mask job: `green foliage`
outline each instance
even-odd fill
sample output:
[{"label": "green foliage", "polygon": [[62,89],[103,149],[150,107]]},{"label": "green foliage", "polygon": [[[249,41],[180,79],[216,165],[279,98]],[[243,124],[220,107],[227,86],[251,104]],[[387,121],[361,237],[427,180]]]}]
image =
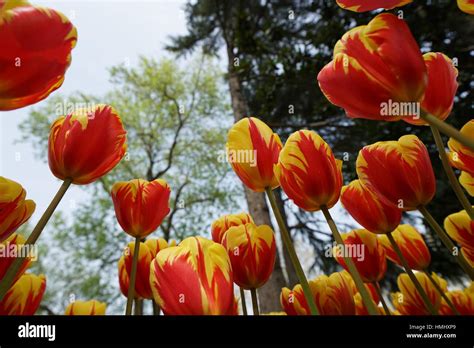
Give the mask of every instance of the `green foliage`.
[{"label": "green foliage", "polygon": [[236,203],[242,196],[241,189],[229,174],[230,166],[221,160],[227,132],[231,122],[227,97],[221,87],[222,74],[213,62],[205,57],[193,61],[185,68],[181,68],[173,61],[166,59],[159,61],[142,57],[137,67],[117,66],[110,69],[113,89],[103,97],[92,96],[76,93],[66,98],[59,96],[51,97],[45,106],[32,112],[28,120],[21,126],[22,140],[34,144],[40,158],[45,159],[49,126],[58,115],[58,110],[65,109],[69,106],[100,102],[113,105],[121,116],[128,135],[128,151],[126,156],[114,170],[97,182],[83,188],[88,194],[87,199],[66,207],[67,213],[56,214],[46,233],[49,237],[42,242],[49,247],[43,251],[36,267],[47,275],[48,289],[44,305],[54,312],[61,312],[72,298],[88,299],[93,298],[109,303],[108,313],[121,313],[125,301],[118,288],[117,262],[123,249],[131,238],[121,231],[115,217],[109,192],[114,182],[139,178],[150,180],[157,178],[165,178],[172,189],[171,212],[160,228],[151,238],[160,236],[166,239],[174,238],[180,240],[190,235],[209,235],[209,222],[218,215],[237,208]]}]

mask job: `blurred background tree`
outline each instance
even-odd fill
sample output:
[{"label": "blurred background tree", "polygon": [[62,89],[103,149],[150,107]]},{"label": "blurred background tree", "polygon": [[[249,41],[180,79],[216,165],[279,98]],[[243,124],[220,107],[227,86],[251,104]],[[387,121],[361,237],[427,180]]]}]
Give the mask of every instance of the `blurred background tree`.
[{"label": "blurred background tree", "polygon": [[[48,247],[40,250],[42,256],[36,265],[36,272],[45,272],[49,278],[45,301],[41,304],[44,310],[51,313],[62,313],[68,302],[74,299],[98,299],[109,304],[107,313],[122,313],[126,299],[121,295],[118,285],[117,263],[122,251],[132,239],[122,231],[116,220],[110,194],[111,187],[115,182],[137,178],[152,179],[165,178],[172,189],[170,213],[158,231],[149,236],[180,240],[191,235],[210,235],[210,222],[221,214],[234,212],[242,198],[242,194],[232,177],[229,178],[230,168],[225,161],[223,146],[227,131],[232,122],[229,106],[222,87],[222,73],[212,60],[201,57],[182,68],[171,60],[165,59],[158,61],[142,57],[137,67],[116,66],[110,69],[113,91],[102,97],[92,96],[76,93],[66,98],[57,95],[48,99],[46,106],[34,110],[27,121],[21,127],[22,141],[32,142],[38,150],[37,156],[46,161],[47,138],[43,134],[48,134],[50,124],[69,106],[89,105],[99,102],[113,105],[121,116],[128,134],[128,152],[125,158],[112,172],[93,184],[82,187],[88,195],[83,204],[69,201],[67,209],[71,215],[56,213],[45,234]],[[145,311],[151,312],[151,301],[147,301]]]},{"label": "blurred background tree", "polygon": [[[202,0],[189,2],[185,8],[188,24],[188,34],[173,38],[168,48],[179,55],[185,55],[197,49],[219,56],[226,55],[228,60],[228,80],[235,118],[251,115],[261,118],[280,134],[283,140],[292,132],[301,128],[313,129],[325,138],[339,158],[344,159],[344,174],[346,183],[355,178],[355,160],[361,147],[377,141],[397,139],[404,134],[413,133],[420,137],[428,146],[437,178],[437,195],[429,208],[440,223],[452,212],[459,211],[461,207],[449,186],[438,157],[429,127],[415,127],[403,122],[392,123],[347,119],[343,110],[330,104],[319,89],[316,78],[322,67],[331,61],[333,48],[338,39],[350,28],[368,23],[377,13],[356,13],[340,9],[335,1],[319,0],[263,0],[255,1],[237,0],[233,1]],[[421,0],[391,11],[406,20],[423,52],[440,51],[457,61],[459,72],[459,87],[453,111],[448,122],[458,128],[472,118],[473,106],[473,87],[474,21],[473,17],[461,12],[453,0]],[[308,251],[308,243],[314,248],[311,266],[316,271],[331,272],[338,267],[333,259],[324,257],[330,236],[320,214],[309,214],[296,208],[282,196],[292,235],[299,242],[302,258]],[[419,214],[405,214],[405,221],[414,224],[424,232],[433,256],[431,269],[454,281],[462,281],[462,271],[438,239],[423,222]],[[350,219],[339,218],[337,222],[343,232],[353,227]],[[393,266],[389,269],[387,281],[392,289],[397,272]],[[240,109],[236,97],[246,108]],[[347,85],[347,93],[351,93],[351,86]]]}]

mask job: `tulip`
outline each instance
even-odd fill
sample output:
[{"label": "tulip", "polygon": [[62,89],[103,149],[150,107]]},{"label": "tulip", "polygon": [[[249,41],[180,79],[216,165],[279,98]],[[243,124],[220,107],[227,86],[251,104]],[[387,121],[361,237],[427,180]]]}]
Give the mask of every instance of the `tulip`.
[{"label": "tulip", "polygon": [[48,157],[50,169],[55,176],[62,180],[70,179],[74,184],[83,185],[94,182],[114,168],[120,161],[126,153],[126,132],[123,127],[122,121],[116,111],[110,106],[101,104],[92,109],[79,109],[68,115],[58,118],[51,127],[49,142]]},{"label": "tulip", "polygon": [[247,213],[241,213],[235,214],[224,215],[220,217],[212,223],[211,230],[212,240],[217,243],[221,243],[223,237],[226,231],[230,228],[236,226],[243,225],[249,223],[254,223],[253,218]]},{"label": "tulip", "polygon": [[245,185],[252,190],[256,192],[263,192],[268,187],[272,189],[278,187],[278,182],[274,175],[273,168],[277,161],[282,145],[279,136],[275,133],[263,122],[256,118],[250,117],[241,120],[234,124],[228,134],[228,140],[226,146],[228,157],[234,171]]},{"label": "tulip", "polygon": [[[462,171],[467,171],[470,175],[474,175],[474,150],[470,149],[469,147],[465,146],[455,139],[451,137],[448,142],[448,146],[451,151],[449,154],[449,159],[452,166]],[[461,133],[469,137],[474,138],[474,118],[465,124],[461,129]]]},{"label": "tulip", "polygon": [[[474,293],[464,290],[465,291],[459,290],[455,290],[446,293],[446,294],[457,310],[461,315],[474,315]],[[455,314],[448,304],[443,299],[440,310],[440,313],[444,315],[451,315]]]},{"label": "tulip", "polygon": [[96,300],[84,301],[78,301],[73,302],[68,305],[65,311],[65,315],[79,315],[83,316],[85,315],[89,316],[96,315],[105,315],[107,305],[104,303]]},{"label": "tulip", "polygon": [[405,211],[414,210],[423,205],[429,203],[435,194],[436,186],[434,174],[428,152],[424,144],[414,135],[404,135],[397,141],[385,141],[366,146],[360,151],[356,163],[358,176],[363,183],[369,183],[376,193],[389,204],[394,205]]},{"label": "tulip", "polygon": [[[153,258],[152,252],[145,243],[141,243],[139,250],[136,279],[135,284],[134,298],[139,299],[152,299],[152,291],[149,283],[150,269],[150,264]],[[129,284],[132,265],[133,251],[135,248],[135,242],[130,242],[118,262],[119,282],[121,291],[124,296],[128,296]]]},{"label": "tulip", "polygon": [[[430,314],[430,310],[429,310],[407,274],[400,274],[397,280],[397,282],[400,292],[393,294],[392,297],[394,307],[403,315],[426,315]],[[415,275],[420,284],[422,285],[423,289],[428,296],[431,303],[437,312],[440,307],[441,303],[441,295],[436,290],[426,274],[418,272]]]},{"label": "tulip", "polygon": [[473,15],[474,13],[474,0],[457,0],[457,4],[461,11]]},{"label": "tulip", "polygon": [[342,185],[342,161],[336,160],[328,144],[314,131],[300,130],[290,135],[280,154],[277,166],[275,168],[275,173],[281,186],[289,198],[293,200],[296,205],[301,208],[308,211],[319,211],[323,205],[329,208],[335,205],[339,198]]},{"label": "tulip", "polygon": [[77,31],[71,22],[61,13],[55,10],[43,7],[31,6],[27,1],[3,0],[0,4],[0,62],[1,69],[0,74],[0,111],[10,110],[24,107],[39,102],[61,86],[65,77],[65,73],[71,62],[71,52],[77,42]]},{"label": "tulip", "polygon": [[231,227],[224,235],[222,243],[228,253],[232,268],[234,282],[241,288],[250,290],[259,288],[265,284],[272,274],[275,262],[276,252],[276,245],[274,233],[270,227],[266,225],[257,226],[252,223],[246,223],[248,224]]},{"label": "tulip", "polygon": [[354,180],[348,185],[343,187],[341,193],[341,202],[345,208],[355,220],[365,228],[371,232],[379,234],[391,233],[399,224],[401,220],[401,211],[395,206],[387,204],[385,200],[381,199],[377,195],[369,185],[365,185],[359,180]]},{"label": "tulip", "polygon": [[[421,271],[425,270],[429,266],[431,259],[430,252],[421,235],[413,226],[405,224],[399,226],[392,234],[393,237],[400,250],[410,269]],[[385,249],[387,258],[398,265],[403,266],[403,265],[389,240],[387,236],[379,236],[379,241]]]},{"label": "tulip", "polygon": [[460,183],[468,193],[470,196],[474,196],[474,175],[471,175],[470,173],[463,171],[462,170],[459,180]]},{"label": "tulip", "polygon": [[147,236],[157,229],[168,214],[170,210],[169,206],[170,188],[165,180],[159,179],[150,182],[140,179],[136,179],[126,182],[118,182],[113,185],[111,193],[117,219],[124,231],[133,237],[141,239]]},{"label": "tulip", "polygon": [[7,292],[2,301],[0,301],[0,315],[34,315],[38,308],[45,292],[46,284],[46,279],[44,275],[36,275],[28,273],[21,276]]},{"label": "tulip", "polygon": [[343,255],[351,257],[362,279],[366,283],[374,283],[380,281],[386,273],[386,267],[385,250],[379,242],[376,235],[364,229],[360,229],[358,230],[354,230],[343,235],[344,244],[343,251],[338,247],[334,247],[334,255],[338,263],[347,270],[349,270],[344,260]]},{"label": "tulip", "polygon": [[[451,112],[458,85],[457,81],[458,71],[454,66],[450,58],[439,52],[430,52],[423,55],[427,70],[428,78],[428,84],[421,102],[421,109],[441,120],[445,120]],[[410,119],[408,118],[404,121],[416,125],[427,125],[426,121],[422,119]]]},{"label": "tulip", "polygon": [[[25,243],[25,238],[21,235],[15,233],[6,240],[0,244],[0,281],[4,277],[7,271],[12,263],[17,257],[22,256],[21,248]],[[27,261],[22,263],[21,269],[17,274],[13,282],[14,284],[31,264],[31,260],[33,255],[27,255]]]},{"label": "tulip", "polygon": [[230,261],[226,249],[219,244],[201,237],[190,237],[185,239],[175,247],[170,247],[160,251],[151,264],[150,283],[155,300],[167,315],[204,315],[235,314],[235,304],[233,292],[233,279]]},{"label": "tulip", "polygon": [[25,200],[26,192],[22,186],[16,182],[0,176],[0,242],[4,241],[10,236],[23,224],[31,217],[35,209],[35,203],[31,200]]},{"label": "tulip", "polygon": [[412,2],[412,0],[336,0],[337,4],[342,8],[348,10],[356,12],[363,12],[372,11],[378,9],[387,9],[387,10],[402,6]]},{"label": "tulip", "polygon": [[472,267],[474,268],[474,220],[471,219],[465,210],[460,211],[460,212],[449,215],[444,221],[444,227],[447,232],[449,236],[461,245],[462,253]]},{"label": "tulip", "polygon": [[[347,32],[337,43],[334,49],[333,61],[326,65],[318,75],[319,87],[330,102],[344,109],[349,117],[391,121],[397,121],[403,118],[413,117],[415,112],[390,112],[384,113],[384,106],[391,109],[390,105],[401,105],[398,103],[411,103],[419,101],[423,95],[427,84],[427,70],[419,48],[406,23],[394,15],[387,13],[377,15],[368,25],[356,27]],[[351,85],[351,93],[347,93],[345,88]]]}]

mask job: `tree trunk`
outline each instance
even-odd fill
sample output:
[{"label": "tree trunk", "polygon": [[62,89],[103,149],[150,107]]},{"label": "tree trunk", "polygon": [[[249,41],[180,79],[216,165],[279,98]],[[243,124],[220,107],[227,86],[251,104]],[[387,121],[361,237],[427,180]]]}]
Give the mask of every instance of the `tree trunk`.
[{"label": "tree trunk", "polygon": [[[278,253],[277,253],[274,270],[270,279],[263,287],[258,290],[260,311],[263,313],[274,311],[281,311],[281,306],[279,301],[281,288],[286,286],[286,282]],[[239,77],[233,68],[234,60],[234,56],[231,49],[228,48],[229,68],[228,80],[235,122],[247,116],[248,116],[248,107],[245,99],[241,91],[241,85]],[[249,212],[257,225],[265,224],[272,227],[268,206],[265,198],[265,194],[254,192],[244,186]]]}]

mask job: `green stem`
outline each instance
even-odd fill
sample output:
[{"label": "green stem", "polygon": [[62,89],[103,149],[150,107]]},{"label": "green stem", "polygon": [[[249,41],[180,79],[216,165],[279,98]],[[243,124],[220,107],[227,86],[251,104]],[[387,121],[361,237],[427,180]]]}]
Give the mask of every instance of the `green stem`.
[{"label": "green stem", "polygon": [[466,136],[459,131],[455,128],[434,116],[430,114],[422,112],[420,117],[427,122],[430,126],[435,127],[441,132],[446,135],[457,140],[462,144],[468,147],[474,151],[474,140]]},{"label": "green stem", "polygon": [[127,300],[126,311],[125,315],[131,315],[132,307],[133,302],[135,294],[135,285],[137,269],[138,260],[139,254],[140,242],[140,238],[136,236],[135,241],[134,252],[132,262],[132,266],[129,284]]},{"label": "green stem", "polygon": [[474,219],[474,210],[471,204],[465,194],[449,162],[441,136],[437,128],[431,126],[432,133],[437,147],[444,170],[447,176],[451,186],[453,190],[461,204],[468,214],[473,221]]},{"label": "green stem", "polygon": [[240,288],[240,293],[241,303],[243,314],[243,315],[247,316],[248,315],[247,310],[246,304],[245,293],[244,289],[241,286]]},{"label": "green stem", "polygon": [[309,307],[311,315],[319,315],[319,312],[315,304],[313,296],[308,282],[298,258],[289,233],[285,225],[283,218],[276,202],[275,197],[271,188],[266,188],[266,193],[271,205],[274,214],[278,224],[284,245],[287,251],[296,273],[303,290],[304,295]]},{"label": "green stem", "polygon": [[420,295],[425,305],[425,306],[432,315],[439,315],[438,311],[434,308],[428,296],[419,282],[412,270],[409,266],[401,250],[397,244],[391,233],[387,233],[387,237],[404,268],[409,277]]},{"label": "green stem", "polygon": [[[363,282],[361,277],[351,257],[343,256],[344,260],[354,281],[357,288],[368,311],[372,315],[379,315],[379,313],[376,306]],[[336,226],[334,221],[331,216],[327,207],[325,206],[320,206],[321,210],[323,213],[331,231],[335,240],[337,244],[343,246],[344,244],[343,240]]]},{"label": "green stem", "polygon": [[425,206],[419,206],[418,209],[432,228],[437,234],[445,246],[449,251],[456,259],[458,263],[470,278],[472,280],[474,280],[474,269],[471,267],[462,254],[462,252],[458,252],[455,256],[454,251],[458,249],[444,230],[436,221],[428,211]]},{"label": "green stem", "polygon": [[257,316],[261,315],[259,313],[258,301],[257,296],[257,291],[254,287],[253,289],[250,289],[252,301],[253,310],[253,314]]},{"label": "green stem", "polygon": [[387,315],[391,315],[390,309],[388,307],[384,298],[380,287],[379,282],[374,282],[373,285],[374,286],[379,297],[383,307],[386,314]]},{"label": "green stem", "polygon": [[448,297],[441,288],[439,284],[435,280],[430,273],[426,270],[424,272],[427,276],[435,288],[445,301],[451,309],[456,315],[460,315],[459,311],[457,309]]},{"label": "green stem", "polygon": [[[58,205],[68,189],[72,182],[72,179],[65,179],[35,227],[25,243],[22,248],[27,245],[31,246],[35,244],[44,228],[48,222]],[[16,276],[21,268],[23,264],[26,260],[26,258],[17,257],[13,262],[6,273],[2,280],[0,284],[0,301],[2,300],[8,290],[11,286]],[[23,255],[22,249],[20,249],[20,255]]]}]

